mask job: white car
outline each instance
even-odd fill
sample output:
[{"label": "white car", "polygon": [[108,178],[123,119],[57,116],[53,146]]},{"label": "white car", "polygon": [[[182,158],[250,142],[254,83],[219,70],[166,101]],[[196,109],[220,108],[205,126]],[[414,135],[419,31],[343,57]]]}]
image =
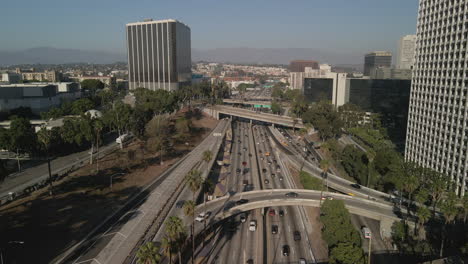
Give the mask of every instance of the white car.
[{"label": "white car", "polygon": [[195,221],[200,222],[202,222],[206,220],[211,214],[212,213],[208,211],[208,212],[205,213],[205,212],[200,213],[195,219]]},{"label": "white car", "polygon": [[249,230],[252,231],[256,231],[257,224],[256,220],[251,220],[249,226]]}]

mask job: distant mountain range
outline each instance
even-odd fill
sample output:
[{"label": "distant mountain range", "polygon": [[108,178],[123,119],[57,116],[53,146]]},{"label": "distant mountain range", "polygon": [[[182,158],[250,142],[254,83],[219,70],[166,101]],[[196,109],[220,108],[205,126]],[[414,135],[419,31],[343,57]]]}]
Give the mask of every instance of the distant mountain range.
[{"label": "distant mountain range", "polygon": [[7,51],[0,51],[0,66],[16,65],[21,64],[55,64],[78,63],[85,63],[102,64],[113,63],[121,61],[127,61],[126,55],[115,53],[96,51],[90,51],[74,49],[62,49],[47,47],[39,47],[24,50],[11,52]]},{"label": "distant mountain range", "polygon": [[[192,60],[195,62],[199,61],[222,62],[260,64],[288,64],[292,60],[298,59],[313,60],[334,65],[358,65],[362,64],[363,58],[363,54],[350,54],[337,52],[333,52],[310,48],[219,48],[215,49],[192,49]],[[115,53],[100,51],[92,51],[73,49],[63,49],[47,47],[41,47],[12,52],[6,51],[0,51],[0,66],[16,65],[21,64],[55,64],[80,63],[107,64],[127,60],[126,54],[122,53]]]}]

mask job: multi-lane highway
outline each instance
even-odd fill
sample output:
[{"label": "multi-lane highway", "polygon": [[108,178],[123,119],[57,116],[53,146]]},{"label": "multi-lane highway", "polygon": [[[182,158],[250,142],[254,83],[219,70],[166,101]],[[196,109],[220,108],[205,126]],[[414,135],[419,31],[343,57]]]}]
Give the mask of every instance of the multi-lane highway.
[{"label": "multi-lane highway", "polygon": [[[293,263],[303,259],[310,263],[314,263],[315,259],[309,242],[310,224],[302,207],[274,206],[263,209],[256,209],[230,218],[216,232],[216,240],[207,246],[213,248],[203,252],[210,252],[206,259],[205,263]],[[266,127],[239,121],[233,123],[233,139],[230,172],[226,186],[230,195],[238,196],[243,192],[255,191],[265,189],[286,189],[295,188],[288,170],[279,159],[277,150],[272,146],[272,142]],[[249,230],[251,222],[256,224],[255,231]]]}]

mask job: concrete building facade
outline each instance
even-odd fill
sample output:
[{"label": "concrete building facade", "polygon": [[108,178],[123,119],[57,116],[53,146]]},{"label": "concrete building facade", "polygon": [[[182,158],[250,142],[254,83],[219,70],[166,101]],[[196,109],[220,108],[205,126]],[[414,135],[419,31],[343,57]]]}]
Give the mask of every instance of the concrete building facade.
[{"label": "concrete building facade", "polygon": [[465,54],[468,50],[466,44],[468,33],[468,18],[465,14],[468,10],[468,0],[449,1],[429,0],[420,0],[417,27],[417,41],[411,91],[405,157],[408,160],[416,162],[425,167],[431,168],[449,177],[456,186],[456,192],[463,196],[467,190],[468,119],[467,107],[468,81],[468,60]]},{"label": "concrete building facade", "polygon": [[59,82],[62,80],[61,75],[62,74],[56,71],[51,71],[37,72],[35,68],[33,68],[26,70],[18,68],[16,68],[15,72],[21,75],[22,80],[35,81],[40,81]]},{"label": "concrete building facade", "polygon": [[403,69],[410,70],[413,68],[414,62],[415,51],[416,41],[416,35],[406,35],[401,38],[398,43],[398,48],[396,61],[395,65],[397,69]]},{"label": "concrete building facade", "polygon": [[384,67],[385,68],[389,68],[391,67],[392,59],[392,55],[390,52],[386,51],[375,51],[365,55],[364,68],[364,75],[367,76],[371,76],[376,69]]},{"label": "concrete building facade", "polygon": [[127,46],[129,75],[129,88],[134,89],[141,87],[153,90],[160,89],[171,91],[177,90],[180,84],[190,84],[192,75],[191,68],[191,32],[188,26],[176,20],[169,19],[156,21],[150,20],[146,20],[143,22],[130,23],[126,25]]}]

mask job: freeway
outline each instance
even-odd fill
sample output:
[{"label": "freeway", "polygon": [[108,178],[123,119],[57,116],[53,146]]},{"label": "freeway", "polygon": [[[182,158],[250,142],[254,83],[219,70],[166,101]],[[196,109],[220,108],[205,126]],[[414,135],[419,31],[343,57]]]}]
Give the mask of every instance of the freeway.
[{"label": "freeway", "polygon": [[[284,262],[293,263],[303,258],[312,263],[315,259],[311,248],[308,234],[312,233],[309,222],[302,207],[283,207],[271,206],[267,211],[275,211],[275,215],[266,215],[263,209],[250,210],[241,215],[237,215],[228,219],[226,224],[222,225],[220,229],[215,231],[216,237],[215,242],[209,244],[207,249],[200,252],[210,252],[205,263],[246,263],[250,258],[255,263],[263,263]],[[277,149],[273,148],[265,126],[257,125],[252,127],[246,122],[234,122],[233,127],[234,134],[231,161],[231,173],[227,183],[228,195],[223,196],[222,200],[241,194],[246,194],[264,189],[281,188],[293,188],[292,180],[288,170],[278,157]],[[252,220],[256,221],[257,225],[256,231],[249,231],[249,225]],[[283,248],[286,244],[290,247],[290,253],[287,257],[283,255]],[[301,240],[294,240],[294,231],[301,233]],[[203,225],[199,223],[196,227],[196,233],[203,231]],[[277,228],[277,232],[272,233],[272,228]],[[206,210],[214,213],[217,211]],[[198,207],[203,208],[203,204]],[[196,213],[201,213],[202,209]]]}]

